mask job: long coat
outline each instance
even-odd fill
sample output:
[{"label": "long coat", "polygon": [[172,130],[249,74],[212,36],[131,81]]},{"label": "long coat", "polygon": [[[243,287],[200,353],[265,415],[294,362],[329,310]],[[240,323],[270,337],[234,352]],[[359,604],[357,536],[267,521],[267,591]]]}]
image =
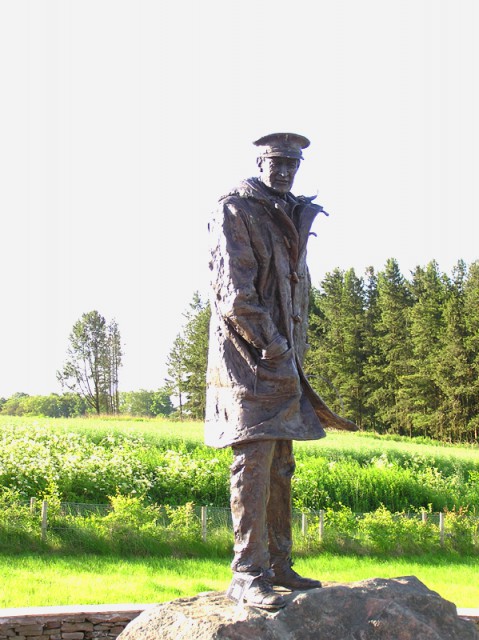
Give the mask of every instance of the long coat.
[{"label": "long coat", "polygon": [[249,441],[269,439],[310,440],[325,437],[324,426],[356,430],[356,425],[332,413],[310,386],[303,373],[302,366],[307,344],[307,326],[310,280],[306,259],[306,249],[312,223],[322,208],[308,199],[287,194],[285,198],[276,197],[258,178],[251,178],[241,183],[237,189],[220,200],[219,206],[209,226],[211,241],[211,318],[208,365],[205,440],[207,444],[218,448]]}]

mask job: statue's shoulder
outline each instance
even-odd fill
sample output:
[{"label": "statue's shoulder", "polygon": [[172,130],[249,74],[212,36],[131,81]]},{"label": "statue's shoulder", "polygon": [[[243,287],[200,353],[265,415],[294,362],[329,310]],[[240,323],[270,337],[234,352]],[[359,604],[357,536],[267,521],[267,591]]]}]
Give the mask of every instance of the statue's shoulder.
[{"label": "statue's shoulder", "polygon": [[234,217],[238,216],[246,220],[251,216],[257,215],[257,209],[261,208],[262,196],[261,192],[256,183],[257,179],[251,178],[241,182],[227,193],[219,198],[215,214],[216,217],[221,217],[233,215]]},{"label": "statue's shoulder", "polygon": [[219,198],[219,203],[220,205],[228,202],[240,200],[256,200],[261,197],[260,186],[257,178],[249,178],[242,181],[236,186]]}]

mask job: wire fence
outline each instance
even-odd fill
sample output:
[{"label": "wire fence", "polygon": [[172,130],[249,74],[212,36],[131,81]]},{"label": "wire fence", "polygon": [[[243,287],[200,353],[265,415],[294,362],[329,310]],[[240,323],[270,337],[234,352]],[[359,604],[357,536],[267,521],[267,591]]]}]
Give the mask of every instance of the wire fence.
[{"label": "wire fence", "polygon": [[[433,541],[442,547],[452,539],[461,541],[467,548],[479,550],[479,515],[459,512],[433,513],[429,512],[391,513],[384,509],[371,513],[353,513],[347,510],[338,511],[326,510],[304,513],[293,511],[292,517],[293,533],[295,537],[302,537],[322,544],[326,539],[347,540],[362,539],[374,542],[374,537],[382,536],[384,545],[390,544],[395,536],[422,538],[423,543]],[[14,529],[21,529],[40,536],[42,541],[47,541],[50,533],[83,528],[90,522],[116,518],[117,524],[122,522],[122,512],[116,513],[114,505],[61,502],[50,503],[33,498],[28,502],[20,503],[18,507],[0,510],[0,540],[5,533]],[[200,539],[206,542],[217,531],[232,531],[231,509],[188,504],[181,506],[154,506],[154,517],[148,521],[151,531],[188,529]],[[142,504],[132,501],[136,508],[134,518],[129,511],[124,511],[125,521],[133,527],[136,522],[144,523],[141,517]]]}]

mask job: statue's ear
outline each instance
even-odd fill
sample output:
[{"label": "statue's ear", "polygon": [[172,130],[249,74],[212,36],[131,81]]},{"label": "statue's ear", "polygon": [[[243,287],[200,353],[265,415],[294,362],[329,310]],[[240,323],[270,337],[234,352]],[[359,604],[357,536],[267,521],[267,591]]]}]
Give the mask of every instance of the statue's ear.
[{"label": "statue's ear", "polygon": [[262,171],[262,167],[263,159],[262,157],[258,157],[256,160],[257,166],[258,166],[260,171]]}]

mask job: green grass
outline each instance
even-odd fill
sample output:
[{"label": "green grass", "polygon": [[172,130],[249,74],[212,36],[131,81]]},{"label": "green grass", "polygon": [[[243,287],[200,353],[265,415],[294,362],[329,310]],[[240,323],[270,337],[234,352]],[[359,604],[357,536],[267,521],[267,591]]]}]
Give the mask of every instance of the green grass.
[{"label": "green grass", "polygon": [[14,557],[0,555],[0,570],[2,577],[0,589],[0,608],[78,604],[150,603],[161,602],[210,590],[225,590],[229,577],[228,563],[215,560],[201,559],[150,558],[146,559],[131,558],[127,560],[116,557],[102,557],[93,555],[67,556],[45,555],[41,556],[28,554]]},{"label": "green grass", "polygon": [[[228,559],[181,559],[169,558],[125,559],[114,557],[24,554],[17,556],[0,556],[0,571],[2,578],[0,589],[0,604],[1,608],[76,604],[153,603],[191,596],[204,591],[225,591],[231,577]],[[430,588],[462,608],[479,607],[479,585],[477,579],[479,560],[450,557],[428,556],[398,559],[381,559],[348,555],[344,556],[325,554],[301,557],[294,566],[297,572],[329,582],[351,582],[375,577],[390,578],[414,574]]]},{"label": "green grass", "polygon": [[151,445],[164,447],[166,445],[181,442],[188,443],[189,445],[202,444],[204,440],[204,430],[203,423],[195,421],[179,421],[161,418],[124,418],[103,416],[99,417],[69,418],[54,418],[5,416],[0,415],[0,431],[6,426],[48,427],[63,433],[77,433],[85,435],[94,442],[98,442],[108,435],[119,435],[138,436],[143,438]]},{"label": "green grass", "polygon": [[429,588],[437,592],[446,599],[455,603],[458,608],[479,608],[479,585],[477,578],[479,567],[479,559],[475,558],[445,557],[441,555],[428,555],[411,557],[391,558],[377,558],[365,556],[347,555],[323,554],[319,556],[313,556],[299,559],[295,565],[295,569],[302,573],[323,579],[324,581],[347,582],[367,579],[376,577],[389,578],[414,575]]}]

